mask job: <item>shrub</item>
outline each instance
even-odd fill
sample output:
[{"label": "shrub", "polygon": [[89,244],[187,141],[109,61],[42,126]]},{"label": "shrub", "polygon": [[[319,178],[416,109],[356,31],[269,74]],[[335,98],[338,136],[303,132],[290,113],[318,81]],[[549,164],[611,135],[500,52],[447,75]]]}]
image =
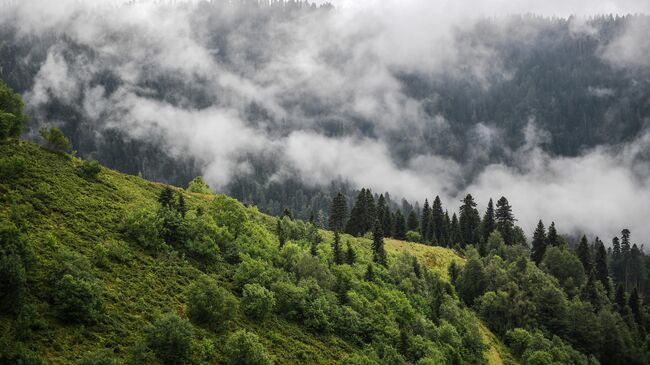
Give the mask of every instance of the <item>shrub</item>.
[{"label": "shrub", "polygon": [[268,365],[273,364],[273,360],[265,348],[260,342],[258,336],[253,333],[244,330],[240,330],[229,336],[225,346],[225,363],[229,365]]},{"label": "shrub", "polygon": [[246,314],[254,318],[261,319],[265,318],[274,308],[276,301],[273,292],[258,284],[246,284],[243,289],[243,307]]},{"label": "shrub", "polygon": [[79,174],[83,177],[90,179],[95,179],[101,170],[102,168],[99,162],[95,160],[83,160],[79,168]]},{"label": "shrub", "polygon": [[31,254],[16,225],[9,221],[0,218],[0,311],[8,310],[12,312],[16,311],[18,308],[17,304],[20,300],[26,281],[26,267]]},{"label": "shrub", "polygon": [[40,133],[43,138],[46,142],[45,147],[53,151],[60,152],[68,152],[71,150],[70,143],[68,139],[59,128],[53,127],[49,129],[45,128],[40,129]]},{"label": "shrub", "polygon": [[78,365],[120,365],[119,361],[115,357],[112,350],[106,349],[88,353],[79,361]]},{"label": "shrub", "polygon": [[378,363],[366,355],[364,354],[352,354],[347,356],[342,360],[341,364],[344,365],[378,365]]},{"label": "shrub", "polygon": [[273,284],[272,289],[276,298],[276,312],[288,319],[299,320],[303,314],[306,302],[306,290],[297,286],[290,282],[284,281],[279,281]]},{"label": "shrub", "polygon": [[227,233],[225,228],[217,226],[212,218],[206,215],[198,216],[194,214],[189,214],[186,219],[187,229],[189,236],[185,243],[185,247],[189,254],[196,259],[206,263],[212,262],[218,259],[220,250],[217,244],[217,239],[224,236]]},{"label": "shrub", "polygon": [[205,194],[212,194],[212,192],[209,187],[204,181],[201,176],[197,176],[192,180],[190,182],[187,189],[185,189],[189,192]]},{"label": "shrub", "polygon": [[12,182],[23,174],[26,169],[26,163],[24,158],[20,157],[12,157],[0,159],[0,181],[8,182]]},{"label": "shrub", "polygon": [[191,324],[187,321],[174,314],[168,314],[157,320],[150,329],[147,338],[147,345],[155,354],[162,363],[168,365],[181,364],[186,362],[189,358],[191,347],[191,342],[193,333]]},{"label": "shrub", "polygon": [[55,283],[54,290],[54,303],[59,316],[63,321],[80,323],[83,322],[90,323],[96,320],[101,310],[103,302],[99,285],[93,280],[89,280],[71,275],[72,274],[66,274]]},{"label": "shrub", "polygon": [[305,311],[305,318],[304,323],[306,327],[313,331],[321,333],[327,333],[331,331],[333,326],[330,316],[330,311],[332,304],[326,297],[321,296],[307,304]]},{"label": "shrub", "polygon": [[1,141],[9,137],[19,137],[27,120],[27,118],[23,111],[24,109],[24,105],[20,96],[21,95],[15,93],[0,80],[0,141]]},{"label": "shrub", "polygon": [[128,238],[145,249],[154,252],[158,252],[167,248],[167,246],[160,235],[161,223],[156,214],[145,209],[137,211],[128,214],[123,225],[123,230]]},{"label": "shrub", "polygon": [[422,239],[420,233],[415,231],[408,231],[405,236],[407,241],[414,242],[421,242]]},{"label": "shrub", "polygon": [[232,318],[237,305],[237,300],[230,292],[223,288],[218,286],[214,280],[207,276],[203,276],[188,289],[188,316],[192,322],[204,325],[212,330],[219,331],[223,330]]}]

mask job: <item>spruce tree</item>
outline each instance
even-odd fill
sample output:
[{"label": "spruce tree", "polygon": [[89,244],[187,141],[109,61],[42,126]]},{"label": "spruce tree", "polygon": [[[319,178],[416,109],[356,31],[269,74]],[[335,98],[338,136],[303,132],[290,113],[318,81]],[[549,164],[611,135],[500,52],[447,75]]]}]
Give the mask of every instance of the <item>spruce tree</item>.
[{"label": "spruce tree", "polygon": [[553,221],[549,227],[547,237],[547,246],[554,246],[556,247],[560,245],[560,242],[554,222]]},{"label": "spruce tree", "polygon": [[373,261],[382,265],[386,266],[386,255],[384,247],[383,234],[382,230],[381,225],[377,219],[373,232],[373,240],[372,245],[373,257]]},{"label": "spruce tree", "polygon": [[366,189],[364,197],[363,212],[363,232],[364,234],[372,229],[373,229],[375,221],[377,220],[376,208],[374,198],[372,193],[370,189]]},{"label": "spruce tree", "polygon": [[597,279],[601,282],[603,286],[606,290],[608,294],[611,292],[609,277],[609,272],[607,264],[607,253],[604,245],[601,240],[597,240],[595,256],[594,263],[595,274]]},{"label": "spruce tree", "polygon": [[394,238],[402,240],[406,238],[406,228],[403,215],[402,214],[400,210],[396,210],[394,220]]},{"label": "spruce tree", "polygon": [[286,242],[286,237],[282,224],[281,219],[278,218],[276,221],[276,233],[278,237],[279,245],[280,248],[282,248]]},{"label": "spruce tree", "polygon": [[332,246],[333,258],[334,264],[339,265],[343,263],[343,256],[341,251],[340,242],[340,237],[339,232],[335,230],[334,233],[334,240]]},{"label": "spruce tree", "polygon": [[586,273],[590,273],[592,270],[592,265],[591,254],[586,236],[583,235],[578,246],[576,250],[576,254],[580,260],[583,266]]},{"label": "spruce tree", "polygon": [[380,194],[379,198],[377,199],[376,210],[376,216],[378,220],[379,220],[382,227],[382,232],[384,232],[385,237],[389,236],[391,232],[386,230],[385,219],[384,213],[385,215],[385,213],[388,209],[386,205],[386,202],[383,194]]},{"label": "spruce tree", "polygon": [[497,203],[495,215],[497,228],[501,234],[506,245],[510,245],[514,244],[514,223],[515,219],[512,213],[512,209],[508,201],[505,197],[501,197]]},{"label": "spruce tree", "polygon": [[533,235],[532,244],[531,260],[538,265],[540,264],[544,256],[546,249],[546,243],[547,239],[544,226],[542,221],[540,220],[535,231]]},{"label": "spruce tree", "polygon": [[467,194],[465,198],[462,200],[462,204],[459,210],[459,224],[461,235],[460,243],[463,248],[468,245],[472,245],[478,243],[479,237],[479,231],[480,219],[478,211],[476,208],[476,204],[471,194]]},{"label": "spruce tree", "polygon": [[165,186],[161,192],[158,198],[158,201],[162,207],[170,209],[173,209],[175,204],[174,201],[174,195],[173,191],[169,186]]},{"label": "spruce tree", "polygon": [[425,199],[425,202],[422,211],[420,227],[420,231],[423,241],[427,242],[428,240],[427,233],[428,235],[428,225],[430,220],[431,210],[427,199]]},{"label": "spruce tree", "polygon": [[328,225],[331,230],[343,230],[346,218],[347,218],[347,204],[345,196],[340,192],[333,198],[331,205]]},{"label": "spruce tree", "polygon": [[441,235],[441,240],[439,244],[444,247],[450,247],[451,245],[451,223],[450,218],[447,211],[445,211],[444,218]]},{"label": "spruce tree", "polygon": [[484,243],[488,241],[490,234],[496,229],[495,212],[492,198],[490,199],[485,213],[481,223],[481,237]]},{"label": "spruce tree", "polygon": [[177,210],[184,219],[188,210],[185,199],[182,193],[178,193],[178,199]]},{"label": "spruce tree", "polygon": [[621,238],[621,252],[623,257],[626,258],[629,254],[631,250],[630,235],[630,231],[627,229],[623,229],[621,233],[622,237]]},{"label": "spruce tree", "polygon": [[419,229],[419,225],[417,217],[415,211],[411,211],[408,216],[407,225],[407,227],[409,231],[418,231]]},{"label": "spruce tree", "polygon": [[352,235],[356,236],[364,234],[363,227],[364,212],[364,208],[366,197],[365,188],[361,188],[363,189],[358,194],[352,209],[350,212],[349,220],[347,222],[346,228],[346,232]]},{"label": "spruce tree", "polygon": [[636,322],[640,325],[642,324],[640,300],[637,289],[638,288],[634,287],[629,297],[629,302],[628,304],[634,316]]},{"label": "spruce tree", "polygon": [[[432,231],[436,241],[438,245],[443,245],[443,241],[444,239],[443,235],[444,225],[444,213],[441,201],[438,195],[433,202],[431,209],[431,219]],[[433,243],[433,237],[431,237],[432,241]]]},{"label": "spruce tree", "polygon": [[456,213],[454,213],[451,220],[450,229],[450,237],[449,246],[452,247],[455,245],[460,244],[462,237],[458,220]]},{"label": "spruce tree", "polygon": [[627,299],[626,295],[625,290],[622,284],[618,284],[617,287],[615,297],[615,302],[617,306],[617,311],[618,309],[619,313],[624,314],[625,308],[627,305]]},{"label": "spruce tree", "polygon": [[364,275],[364,280],[370,282],[374,282],[375,278],[375,276],[373,266],[372,264],[368,264],[367,267],[366,271]]},{"label": "spruce tree", "polygon": [[612,240],[612,256],[615,260],[620,258],[621,256],[621,246],[618,237],[614,237]]},{"label": "spruce tree", "polygon": [[346,258],[346,262],[348,265],[352,265],[355,263],[356,259],[356,254],[351,245],[350,242],[346,242],[347,247]]}]

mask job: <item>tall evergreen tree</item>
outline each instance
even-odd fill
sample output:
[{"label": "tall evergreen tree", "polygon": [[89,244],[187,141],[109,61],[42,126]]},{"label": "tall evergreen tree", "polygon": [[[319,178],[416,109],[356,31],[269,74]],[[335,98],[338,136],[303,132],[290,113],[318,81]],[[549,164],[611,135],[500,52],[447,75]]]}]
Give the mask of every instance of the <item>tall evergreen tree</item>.
[{"label": "tall evergreen tree", "polygon": [[343,263],[343,256],[341,251],[340,242],[340,237],[339,233],[336,229],[334,232],[334,238],[332,246],[333,258],[334,264],[339,265]]},{"label": "tall evergreen tree", "polygon": [[612,240],[612,256],[615,260],[620,258],[621,256],[621,245],[618,237],[614,237]]},{"label": "tall evergreen tree", "polygon": [[627,305],[627,299],[626,295],[625,290],[622,284],[618,284],[617,287],[615,297],[615,302],[617,306],[617,311],[618,309],[619,313],[624,314],[625,310],[625,308]]},{"label": "tall evergreen tree", "polygon": [[386,255],[384,247],[383,234],[382,230],[381,225],[377,219],[374,227],[373,234],[372,250],[373,252],[373,261],[385,266],[386,266]]},{"label": "tall evergreen tree", "polygon": [[376,210],[376,217],[380,222],[382,226],[382,232],[384,232],[384,236],[386,237],[390,235],[390,231],[386,230],[385,218],[385,214],[388,209],[386,205],[386,202],[383,194],[380,194],[379,198],[377,199]]},{"label": "tall evergreen tree", "polygon": [[409,231],[418,231],[419,229],[419,225],[416,213],[413,210],[409,213],[407,223],[407,227]]},{"label": "tall evergreen tree", "polygon": [[174,195],[173,191],[169,186],[165,186],[161,192],[158,198],[158,202],[162,207],[170,209],[175,209]]},{"label": "tall evergreen tree", "polygon": [[544,256],[546,249],[546,243],[547,239],[546,235],[545,228],[542,221],[540,220],[535,231],[533,235],[532,244],[531,260],[538,265],[540,264]]},{"label": "tall evergreen tree", "polygon": [[364,280],[370,282],[374,282],[375,278],[375,276],[373,266],[372,264],[368,264],[367,267],[366,271],[364,275]]},{"label": "tall evergreen tree", "polygon": [[576,250],[576,254],[580,260],[583,266],[586,273],[590,273],[592,270],[592,265],[591,254],[589,246],[587,239],[585,235],[583,235],[578,246]]},{"label": "tall evergreen tree", "polygon": [[422,211],[420,227],[420,232],[423,240],[426,242],[428,241],[428,236],[427,238],[428,230],[428,226],[430,219],[431,214],[431,210],[427,199],[425,199],[425,202]]},{"label": "tall evergreen tree", "polygon": [[365,230],[365,217],[366,205],[367,201],[365,188],[362,188],[358,195],[351,211],[349,219],[346,226],[346,232],[352,235],[356,236],[364,234],[368,230]]},{"label": "tall evergreen tree", "polygon": [[445,211],[441,237],[442,238],[439,244],[444,247],[450,247],[452,243],[451,242],[451,221],[449,215],[447,211]]},{"label": "tall evergreen tree", "polygon": [[[432,231],[436,241],[438,245],[443,245],[443,239],[444,213],[442,205],[441,200],[437,195],[433,202],[431,209],[431,221]],[[432,239],[433,242],[433,236]]]},{"label": "tall evergreen tree", "polygon": [[554,246],[556,247],[560,245],[560,240],[554,223],[553,221],[549,227],[547,237],[547,246]]},{"label": "tall evergreen tree", "polygon": [[178,200],[177,209],[181,217],[185,218],[186,214],[188,210],[185,199],[183,194],[179,192],[178,195]]},{"label": "tall evergreen tree", "polygon": [[478,210],[476,208],[476,204],[471,194],[467,194],[465,198],[462,200],[462,204],[459,210],[459,224],[461,235],[461,239],[460,243],[462,248],[463,246],[477,244],[479,240],[479,232],[480,218]]},{"label": "tall evergreen tree", "polygon": [[491,233],[496,229],[495,212],[492,198],[490,199],[485,213],[481,223],[481,237],[483,242],[486,243]]},{"label": "tall evergreen tree", "polygon": [[356,254],[349,241],[347,242],[346,243],[347,247],[346,256],[346,262],[348,265],[352,265],[355,263],[356,259]]},{"label": "tall evergreen tree", "polygon": [[514,223],[515,219],[512,213],[512,209],[508,201],[505,197],[501,197],[497,203],[495,215],[496,219],[496,224],[497,228],[501,234],[504,241],[506,245],[510,245],[514,244]]},{"label": "tall evergreen tree", "polygon": [[369,231],[373,229],[376,219],[377,221],[376,207],[373,195],[370,189],[366,189],[366,192],[364,197],[363,212],[363,232],[364,234]]},{"label": "tall evergreen tree", "polygon": [[607,264],[607,253],[604,245],[601,240],[597,240],[595,256],[594,263],[595,274],[597,279],[601,282],[603,286],[606,290],[608,294],[611,292],[609,277],[609,272]]},{"label": "tall evergreen tree", "polygon": [[641,308],[639,295],[636,287],[634,287],[629,297],[629,302],[628,304],[634,316],[636,322],[640,325],[642,324]]},{"label": "tall evergreen tree", "polygon": [[395,213],[394,220],[393,225],[394,223],[394,237],[401,240],[405,239],[406,235],[406,228],[404,218],[400,210],[398,209]]},{"label": "tall evergreen tree", "polygon": [[347,216],[347,202],[345,197],[340,191],[333,199],[331,204],[328,225],[331,230],[337,230],[341,231],[345,227],[345,223]]},{"label": "tall evergreen tree", "polygon": [[281,220],[280,218],[276,219],[276,233],[278,237],[279,243],[279,247],[282,248],[286,242],[286,237]]},{"label": "tall evergreen tree", "polygon": [[462,236],[458,219],[455,213],[454,213],[451,220],[450,229],[450,246],[453,246],[460,243],[462,239]]},{"label": "tall evergreen tree", "polygon": [[621,233],[621,252],[623,256],[623,257],[627,257],[631,250],[630,233],[629,229],[623,229]]}]

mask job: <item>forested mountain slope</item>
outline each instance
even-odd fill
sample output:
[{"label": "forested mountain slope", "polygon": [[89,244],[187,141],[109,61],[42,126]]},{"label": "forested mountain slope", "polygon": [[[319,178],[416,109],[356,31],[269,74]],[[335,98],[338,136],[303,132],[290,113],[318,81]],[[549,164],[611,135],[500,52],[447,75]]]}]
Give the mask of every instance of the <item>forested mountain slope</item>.
[{"label": "forested mountain slope", "polygon": [[0,288],[0,363],[88,364],[123,363],[221,363],[242,364],[337,363],[355,364],[386,363],[498,363],[512,356],[458,299],[446,273],[449,263],[464,261],[450,250],[386,239],[387,265],[372,262],[371,240],[344,235],[340,241],[341,254],[338,260],[333,250],[334,234],[302,222],[284,219],[278,224],[276,220],[225,196],[184,191],[123,174],[30,143],[11,140],[0,145],[0,268],[4,280]]}]

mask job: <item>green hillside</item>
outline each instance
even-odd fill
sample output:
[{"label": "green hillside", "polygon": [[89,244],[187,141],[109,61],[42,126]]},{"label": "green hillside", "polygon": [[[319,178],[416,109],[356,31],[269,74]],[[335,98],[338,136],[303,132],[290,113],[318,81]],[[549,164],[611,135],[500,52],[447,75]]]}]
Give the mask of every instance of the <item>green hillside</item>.
[{"label": "green hillside", "polygon": [[[173,188],[185,200],[186,239],[147,237],[146,225],[150,216],[161,216],[159,198],[165,186],[103,168],[95,177],[83,173],[87,163],[65,154],[52,152],[31,143],[11,141],[0,145],[0,186],[3,251],[13,232],[24,247],[24,283],[13,299],[4,286],[4,302],[11,303],[0,318],[0,358],[7,362],[64,364],[108,358],[117,363],[151,361],[160,357],[149,341],[156,321],[175,312],[183,321],[188,317],[189,287],[207,276],[234,295],[237,304],[229,320],[219,327],[193,320],[189,356],[179,363],[225,363],[231,355],[225,343],[240,328],[255,334],[275,364],[304,363],[333,363],[450,362],[482,362],[499,363],[495,345],[487,345],[495,339],[460,303],[448,283],[446,269],[451,260],[463,261],[450,250],[386,239],[389,266],[372,265],[375,277],[364,281],[371,258],[371,240],[343,235],[341,249],[346,256],[349,243],[356,257],[354,265],[333,263],[332,232],[320,231],[303,222],[283,219],[281,227],[288,240],[280,250],[276,229],[276,220],[223,195],[192,193]],[[275,295],[275,304],[264,317],[251,314],[243,286],[255,282]],[[79,288],[66,292],[61,274],[65,272],[92,286],[98,302],[93,311],[74,310],[78,302],[93,301],[83,294],[72,305],[64,300],[79,294]],[[424,265],[415,275],[413,257]],[[197,230],[212,236],[204,240]],[[317,242],[315,258],[309,252]],[[293,306],[298,313],[286,313]]]}]

